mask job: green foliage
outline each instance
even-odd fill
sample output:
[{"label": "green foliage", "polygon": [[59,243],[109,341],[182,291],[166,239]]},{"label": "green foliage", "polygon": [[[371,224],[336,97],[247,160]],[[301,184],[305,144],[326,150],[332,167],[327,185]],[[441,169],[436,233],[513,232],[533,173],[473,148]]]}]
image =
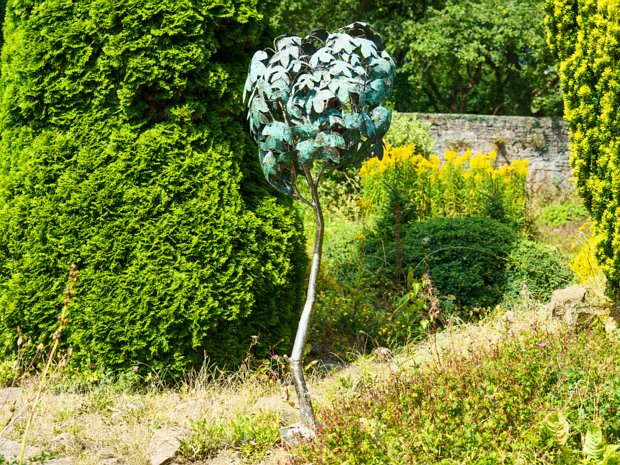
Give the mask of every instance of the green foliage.
[{"label": "green foliage", "polygon": [[244,129],[240,86],[249,60],[248,49],[258,45],[265,24],[253,0],[203,2],[139,0],[133,2],[88,0],[75,3],[46,0],[10,1],[6,13],[2,77],[0,191],[0,346],[6,354],[15,351],[16,327],[32,338],[32,347],[49,343],[61,305],[66,273],[71,263],[77,263],[81,277],[71,305],[65,345],[73,347],[73,363],[99,371],[120,370],[143,364],[175,376],[209,357],[220,364],[235,365],[243,356],[252,335],[260,335],[260,351],[288,345],[298,312],[305,265],[300,227],[288,199],[273,196],[263,179]]},{"label": "green foliage", "polygon": [[557,248],[546,244],[534,242],[526,239],[522,239],[514,244],[507,258],[508,281],[506,286],[505,295],[508,299],[517,299],[524,284],[534,299],[544,301],[549,300],[554,291],[570,284],[573,280],[573,273],[569,270],[567,257]]},{"label": "green foliage", "polygon": [[414,2],[403,0],[344,0],[337,2],[329,0],[279,0],[275,4],[271,19],[274,36],[291,32],[298,33],[316,28],[332,28],[357,20],[371,23],[381,31],[386,41],[386,47],[400,68],[396,78],[393,102],[397,111],[440,112],[460,110],[467,112],[492,114],[555,115],[561,114],[561,101],[556,74],[545,46],[542,7],[544,0],[482,0],[423,0]]},{"label": "green foliage", "polygon": [[[501,300],[507,281],[507,258],[519,237],[512,228],[494,220],[478,217],[464,217],[462,218],[440,218],[410,223],[403,226],[401,242],[404,269],[411,267],[415,276],[419,277],[428,270],[431,278],[441,296],[454,295],[459,304],[469,307],[482,307],[493,306]],[[396,242],[392,231],[383,231],[366,239],[367,266],[371,269],[392,276],[396,275]]]},{"label": "green foliage", "polygon": [[548,30],[548,44],[559,60],[559,76],[564,99],[565,117],[568,123],[571,136],[571,158],[577,189],[594,221],[595,232],[601,236],[597,249],[597,257],[607,277],[610,294],[617,295],[620,291],[620,227],[620,192],[618,188],[620,144],[620,115],[617,110],[620,99],[620,83],[615,72],[620,45],[620,5],[615,0],[548,0],[546,21]]},{"label": "green foliage", "polygon": [[421,22],[405,21],[403,25],[403,42],[408,44],[404,71],[414,85],[412,96],[415,107],[429,107],[436,112],[531,115],[553,115],[561,113],[561,102],[551,58],[545,45],[542,0],[511,0],[507,1],[489,0],[450,0],[443,9],[430,10]]},{"label": "green foliage", "polygon": [[345,384],[336,401],[324,406],[318,413],[321,427],[317,439],[299,446],[292,451],[294,464],[313,463],[317,465],[338,463],[425,464],[435,465],[516,463],[560,465],[566,463],[553,436],[541,426],[549,411],[563,410],[573,426],[575,434],[569,434],[561,427],[555,428],[570,449],[582,451],[580,437],[587,436],[588,424],[600,422],[602,436],[616,444],[620,438],[620,416],[608,413],[616,408],[620,385],[616,367],[620,351],[617,341],[597,330],[576,332],[565,330],[553,333],[534,329],[486,346],[476,346],[474,350],[443,354],[437,363],[400,367],[380,380],[373,376],[357,384],[355,395],[347,395],[351,388]]},{"label": "green foliage", "polygon": [[569,437],[570,424],[562,412],[552,412],[543,419],[543,426],[552,436],[561,448],[564,464],[569,465],[577,463],[589,464],[593,463],[599,465],[615,465],[620,463],[620,453],[617,452],[620,447],[620,445],[606,445],[601,428],[595,424],[589,424],[587,428],[583,442],[583,449],[582,453],[584,457],[582,460],[578,460],[574,450],[566,447]]},{"label": "green foliage", "polygon": [[549,226],[556,227],[566,225],[572,222],[586,220],[588,217],[587,209],[580,203],[564,203],[558,204],[550,205],[542,209],[539,216],[539,220],[544,224]]},{"label": "green foliage", "polygon": [[[454,296],[457,304],[464,307],[491,307],[505,299],[515,300],[524,284],[536,299],[544,300],[549,299],[553,291],[570,283],[573,275],[568,269],[562,255],[556,248],[523,239],[509,226],[491,219],[480,217],[463,217],[459,218],[439,218],[406,224],[402,227],[400,244],[404,269],[411,267],[416,277],[420,277],[427,268],[440,296]],[[397,250],[394,230],[384,230],[368,236],[364,243],[365,265],[371,272],[384,274],[396,279]]]},{"label": "green foliage", "polygon": [[550,432],[553,437],[560,446],[565,446],[568,441],[569,437],[569,424],[562,412],[553,412],[546,416],[543,422],[543,426]]},{"label": "green foliage", "polygon": [[392,122],[389,130],[384,139],[386,143],[393,147],[413,146],[414,153],[422,155],[428,158],[434,153],[434,141],[431,136],[429,124],[423,122],[414,114],[403,114],[394,112],[392,118]]},{"label": "green foliage", "polygon": [[217,420],[213,421],[201,420],[192,425],[192,431],[189,437],[183,441],[180,450],[180,456],[193,460],[200,459],[207,459],[214,456],[222,449],[235,450],[249,463],[257,463],[264,459],[267,452],[272,448],[279,438],[280,419],[279,415],[271,412],[260,411],[259,413],[249,416],[236,416],[230,420]]}]

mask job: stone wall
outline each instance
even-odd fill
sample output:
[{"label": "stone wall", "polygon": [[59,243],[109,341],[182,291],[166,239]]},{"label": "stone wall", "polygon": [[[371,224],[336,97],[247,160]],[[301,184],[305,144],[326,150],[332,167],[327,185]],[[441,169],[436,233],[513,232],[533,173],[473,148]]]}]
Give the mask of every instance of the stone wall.
[{"label": "stone wall", "polygon": [[436,142],[435,151],[440,157],[449,149],[461,152],[470,148],[474,153],[496,151],[498,163],[503,164],[513,160],[526,158],[530,160],[530,174],[532,182],[570,186],[569,179],[572,175],[569,159],[569,141],[566,123],[562,119],[527,117],[439,114],[418,114],[419,119],[430,124],[431,133]]}]

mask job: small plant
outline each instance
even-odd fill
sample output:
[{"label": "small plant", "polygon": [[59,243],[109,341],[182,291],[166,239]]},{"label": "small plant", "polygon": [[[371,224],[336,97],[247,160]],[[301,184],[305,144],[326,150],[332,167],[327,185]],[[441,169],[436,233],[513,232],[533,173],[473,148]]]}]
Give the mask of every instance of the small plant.
[{"label": "small plant", "polygon": [[560,448],[565,465],[580,463],[585,464],[608,465],[613,465],[620,464],[620,454],[618,451],[620,448],[619,444],[610,445],[606,444],[604,440],[601,428],[595,424],[588,425],[582,444],[582,459],[576,457],[575,451],[569,447],[569,433],[570,425],[566,418],[562,412],[552,412],[545,417],[543,425],[547,432],[551,434]]},{"label": "small plant", "polygon": [[434,154],[434,141],[430,133],[430,127],[428,123],[422,121],[414,114],[403,114],[394,112],[391,126],[385,137],[386,143],[393,147],[413,146],[415,152],[429,159]]},{"label": "small plant", "polygon": [[539,219],[543,224],[554,227],[558,227],[577,221],[585,221],[588,217],[588,211],[582,203],[567,203],[550,205],[542,209]]},{"label": "small plant", "polygon": [[78,275],[77,265],[72,264],[68,282],[65,292],[65,296],[61,313],[58,317],[58,326],[52,337],[53,342],[47,355],[47,359],[39,380],[38,387],[31,405],[24,430],[19,458],[19,465],[23,465],[25,451],[30,430],[34,416],[39,406],[41,394],[46,384],[47,378],[51,371],[61,339],[63,331],[68,324],[68,313],[69,305],[71,301]]},{"label": "small plant", "polygon": [[217,420],[211,421],[201,420],[193,424],[191,434],[188,439],[182,441],[180,455],[191,460],[212,458],[222,449],[231,449],[237,452],[246,460],[251,463],[260,462],[279,439],[279,429],[281,425],[279,413],[261,411],[256,414],[248,416],[236,416],[229,420]]}]

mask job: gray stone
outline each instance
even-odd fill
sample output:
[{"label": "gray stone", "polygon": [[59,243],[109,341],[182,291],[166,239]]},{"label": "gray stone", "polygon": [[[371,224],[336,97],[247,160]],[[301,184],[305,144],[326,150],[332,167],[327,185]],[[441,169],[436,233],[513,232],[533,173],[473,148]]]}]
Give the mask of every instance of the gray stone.
[{"label": "gray stone", "polygon": [[186,434],[184,430],[176,428],[165,428],[156,431],[150,443],[149,462],[152,465],[166,465],[172,462],[180,446],[180,439]]},{"label": "gray stone", "polygon": [[280,428],[280,430],[283,440],[288,443],[294,445],[299,443],[305,441],[313,439],[317,434],[311,429],[298,422],[292,425],[286,427]]},{"label": "gray stone", "polygon": [[[0,456],[10,462],[13,460],[18,459],[21,453],[21,449],[22,447],[21,442],[9,440],[0,440]],[[63,458],[54,458],[41,462],[37,460],[33,463],[42,463],[46,465],[72,465],[74,460],[70,457]],[[25,449],[24,458],[24,462],[26,463],[31,459],[41,456],[43,452],[41,449],[27,445]]]},{"label": "gray stone", "polygon": [[580,313],[588,313],[586,299],[586,287],[579,285],[575,285],[555,291],[552,295],[551,300],[548,306],[552,317],[563,320],[567,325],[577,325]]},{"label": "gray stone", "polygon": [[[13,459],[20,457],[22,446],[21,442],[9,440],[0,440],[0,456],[10,461]],[[36,456],[42,453],[42,451],[35,447],[26,445],[24,459],[26,460],[34,456]]]},{"label": "gray stone", "polygon": [[64,432],[57,435],[52,439],[52,443],[59,449],[68,449],[75,441],[75,437],[72,433]]}]

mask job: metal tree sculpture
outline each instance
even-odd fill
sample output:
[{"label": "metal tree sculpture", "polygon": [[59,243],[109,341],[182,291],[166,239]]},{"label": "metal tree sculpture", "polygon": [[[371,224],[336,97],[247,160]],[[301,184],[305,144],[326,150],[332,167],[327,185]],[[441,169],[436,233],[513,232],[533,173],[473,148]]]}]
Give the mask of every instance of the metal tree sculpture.
[{"label": "metal tree sculpture", "polygon": [[[367,157],[383,155],[383,137],[389,128],[392,111],[382,106],[390,96],[395,74],[395,64],[383,47],[383,41],[366,23],[356,22],[333,33],[323,30],[315,30],[306,37],[286,36],[275,39],[275,50],[258,51],[253,55],[242,99],[247,102],[250,131],[259,148],[259,157],[266,178],[277,190],[290,195],[313,208],[316,222],[316,236],[306,300],[300,320],[291,356],[289,360],[300,407],[302,425],[314,429],[316,423],[304,377],[302,359],[309,321],[315,298],[316,284],[322,252],[324,225],[318,189],[321,176],[326,169],[343,169],[350,166],[359,166]],[[306,180],[311,198],[304,197],[296,185],[299,177]]]}]

